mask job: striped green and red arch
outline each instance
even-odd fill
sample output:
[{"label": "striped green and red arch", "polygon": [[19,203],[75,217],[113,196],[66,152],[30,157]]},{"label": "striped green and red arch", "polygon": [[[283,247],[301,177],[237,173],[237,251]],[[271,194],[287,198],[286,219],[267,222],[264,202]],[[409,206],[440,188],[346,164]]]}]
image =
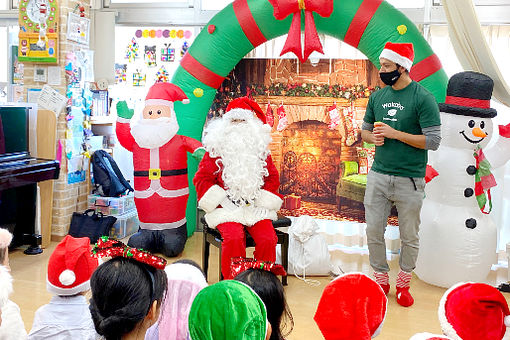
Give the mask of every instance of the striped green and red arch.
[{"label": "striped green and red arch", "polygon": [[[200,140],[207,114],[217,91],[223,80],[241,59],[254,48],[269,40],[287,34],[291,25],[292,14],[281,20],[276,20],[272,3],[280,1],[287,3],[295,2],[304,7],[310,0],[246,0],[236,0],[212,18],[205,29],[198,35],[181,62],[173,77],[172,82],[182,88],[189,98],[191,103],[185,105],[177,103],[175,107],[180,127],[180,133]],[[446,94],[447,78],[439,60],[416,26],[403,14],[384,0],[321,0],[334,3],[330,17],[322,17],[316,13],[313,14],[317,31],[337,38],[360,50],[378,67],[378,57],[387,41],[413,43],[415,51],[414,64],[410,73],[411,77],[433,93],[438,102],[443,102]],[[194,231],[196,212],[196,193],[191,190],[187,213],[189,234]],[[191,189],[191,179],[196,171],[196,165],[191,160],[189,169]]]}]

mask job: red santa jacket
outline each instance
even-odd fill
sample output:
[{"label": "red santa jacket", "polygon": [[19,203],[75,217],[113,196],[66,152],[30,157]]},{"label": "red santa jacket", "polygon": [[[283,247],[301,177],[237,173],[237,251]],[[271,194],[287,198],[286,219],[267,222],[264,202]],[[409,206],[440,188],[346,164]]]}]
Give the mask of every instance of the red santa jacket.
[{"label": "red santa jacket", "polygon": [[136,142],[131,134],[129,122],[118,119],[116,127],[116,131],[119,142],[125,148],[133,153],[133,160],[135,175],[134,180],[135,198],[146,198],[151,196],[156,192],[162,197],[177,197],[188,194],[187,165],[187,152],[193,153],[198,148],[202,146],[200,142],[192,138],[180,135],[176,135],[169,141],[161,147],[152,149],[141,148]]},{"label": "red santa jacket", "polygon": [[199,207],[205,211],[205,218],[209,227],[214,228],[221,223],[230,222],[237,222],[247,226],[251,226],[264,219],[277,220],[277,212],[280,208],[283,201],[278,191],[279,185],[279,174],[270,155],[266,159],[268,174],[264,179],[264,183],[260,194],[252,205],[244,205],[232,210],[227,208],[221,207],[221,203],[227,196],[224,183],[222,177],[222,169],[218,169],[217,162],[218,158],[211,158],[207,152],[201,161],[197,172],[194,177],[193,182],[197,190],[198,202]]}]

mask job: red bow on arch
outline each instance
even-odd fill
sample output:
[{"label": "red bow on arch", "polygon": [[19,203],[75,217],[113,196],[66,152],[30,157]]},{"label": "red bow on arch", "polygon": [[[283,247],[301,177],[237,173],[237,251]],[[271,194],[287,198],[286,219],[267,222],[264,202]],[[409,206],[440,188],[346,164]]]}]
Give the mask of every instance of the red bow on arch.
[{"label": "red bow on arch", "polygon": [[[323,17],[329,17],[333,10],[333,0],[269,0],[274,9],[274,16],[277,20],[281,20],[287,17],[288,15],[293,14],[293,17],[287,39],[280,55],[290,52],[294,53],[302,63],[307,60],[310,54],[314,51],[323,53],[323,48],[318,36],[312,12],[316,12]],[[305,30],[304,51],[302,51],[301,42],[301,10],[305,10]]]}]

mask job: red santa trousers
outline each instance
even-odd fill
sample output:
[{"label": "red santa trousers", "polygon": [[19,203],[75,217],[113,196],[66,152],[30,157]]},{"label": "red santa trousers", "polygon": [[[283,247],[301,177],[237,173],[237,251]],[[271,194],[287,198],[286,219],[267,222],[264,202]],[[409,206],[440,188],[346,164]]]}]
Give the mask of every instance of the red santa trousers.
[{"label": "red santa trousers", "polygon": [[[246,257],[246,251],[245,228],[242,224],[234,222],[229,222],[217,225],[217,229],[220,233],[223,239],[222,246],[221,269],[224,279],[232,279],[230,272],[230,263],[232,257]],[[273,226],[271,220],[266,219],[258,222],[251,227],[246,227],[246,229],[253,238],[255,242],[255,248],[254,257],[258,260],[275,262],[276,258],[276,251],[277,237]]]}]

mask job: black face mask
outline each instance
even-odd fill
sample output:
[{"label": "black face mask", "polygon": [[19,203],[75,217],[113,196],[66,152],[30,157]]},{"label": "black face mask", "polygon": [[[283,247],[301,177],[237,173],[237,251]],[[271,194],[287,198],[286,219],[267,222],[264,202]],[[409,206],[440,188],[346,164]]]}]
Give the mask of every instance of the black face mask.
[{"label": "black face mask", "polygon": [[387,72],[380,72],[379,75],[383,83],[390,86],[394,85],[397,82],[401,75],[401,73],[399,73],[398,69],[393,70],[395,71]]}]

